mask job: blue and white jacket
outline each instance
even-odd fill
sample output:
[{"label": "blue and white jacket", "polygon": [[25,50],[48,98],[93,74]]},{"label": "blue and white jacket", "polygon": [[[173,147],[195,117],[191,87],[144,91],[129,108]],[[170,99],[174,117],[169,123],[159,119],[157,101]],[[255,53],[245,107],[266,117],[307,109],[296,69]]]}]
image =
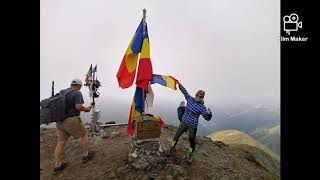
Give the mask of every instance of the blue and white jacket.
[{"label": "blue and white jacket", "polygon": [[184,95],[187,102],[185,112],[182,118],[182,122],[186,123],[189,126],[193,128],[197,128],[198,124],[198,120],[200,115],[201,115],[205,118],[204,119],[208,121],[211,120],[212,116],[212,114],[207,113],[207,109],[204,104],[204,101],[196,102],[194,97],[191,97],[188,93],[186,89],[180,84],[179,83],[179,88]]}]

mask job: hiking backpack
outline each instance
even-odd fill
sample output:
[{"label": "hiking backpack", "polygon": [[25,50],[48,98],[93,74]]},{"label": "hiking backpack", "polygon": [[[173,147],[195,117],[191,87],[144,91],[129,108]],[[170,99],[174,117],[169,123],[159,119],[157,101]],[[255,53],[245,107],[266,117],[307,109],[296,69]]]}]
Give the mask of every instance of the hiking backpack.
[{"label": "hiking backpack", "polygon": [[40,125],[43,124],[49,124],[53,122],[57,122],[62,121],[65,119],[66,107],[66,96],[70,91],[71,93],[72,89],[64,89],[66,90],[61,90],[60,92],[53,96],[49,98],[45,99],[40,102]]}]

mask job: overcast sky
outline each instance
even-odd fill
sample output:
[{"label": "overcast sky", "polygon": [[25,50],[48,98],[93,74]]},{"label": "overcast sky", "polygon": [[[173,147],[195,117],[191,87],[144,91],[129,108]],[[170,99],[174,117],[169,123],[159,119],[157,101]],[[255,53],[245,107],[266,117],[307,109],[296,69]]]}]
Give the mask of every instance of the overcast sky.
[{"label": "overcast sky", "polygon": [[[267,100],[280,101],[280,43],[278,39],[280,32],[280,0],[143,0],[128,1],[114,0],[41,0],[40,38],[40,100],[51,96],[51,81],[55,81],[56,91],[68,87],[73,78],[79,78],[83,81],[90,65],[98,64],[98,78],[103,86],[100,90],[102,101],[115,100],[121,103],[131,105],[134,92],[134,86],[125,90],[120,89],[117,82],[116,75],[126,49],[142,18],[142,9],[147,8],[147,19],[153,70],[155,74],[170,75],[176,77],[187,89],[192,96],[199,89],[203,89],[206,93],[205,101],[211,104],[225,101],[254,100],[262,103]],[[183,97],[180,91],[175,91],[156,84],[152,86],[155,96],[155,101],[166,101],[179,102]],[[88,102],[88,90],[84,87],[82,91],[86,102]]]}]

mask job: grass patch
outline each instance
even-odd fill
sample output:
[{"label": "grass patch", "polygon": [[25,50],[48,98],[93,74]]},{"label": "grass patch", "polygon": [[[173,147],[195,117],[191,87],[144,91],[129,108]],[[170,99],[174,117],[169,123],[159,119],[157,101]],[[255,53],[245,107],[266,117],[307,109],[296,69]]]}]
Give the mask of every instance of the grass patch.
[{"label": "grass patch", "polygon": [[268,170],[259,163],[253,155],[246,151],[245,150],[246,154],[244,156],[245,159],[250,162],[254,164],[258,167],[268,172],[270,172]]}]

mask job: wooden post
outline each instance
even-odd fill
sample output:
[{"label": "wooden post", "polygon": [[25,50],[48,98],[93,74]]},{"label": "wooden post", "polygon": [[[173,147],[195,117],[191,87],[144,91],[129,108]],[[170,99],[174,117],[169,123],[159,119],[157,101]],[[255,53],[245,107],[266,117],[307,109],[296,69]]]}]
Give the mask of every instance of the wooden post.
[{"label": "wooden post", "polygon": [[52,98],[54,95],[54,81],[52,81]]}]

